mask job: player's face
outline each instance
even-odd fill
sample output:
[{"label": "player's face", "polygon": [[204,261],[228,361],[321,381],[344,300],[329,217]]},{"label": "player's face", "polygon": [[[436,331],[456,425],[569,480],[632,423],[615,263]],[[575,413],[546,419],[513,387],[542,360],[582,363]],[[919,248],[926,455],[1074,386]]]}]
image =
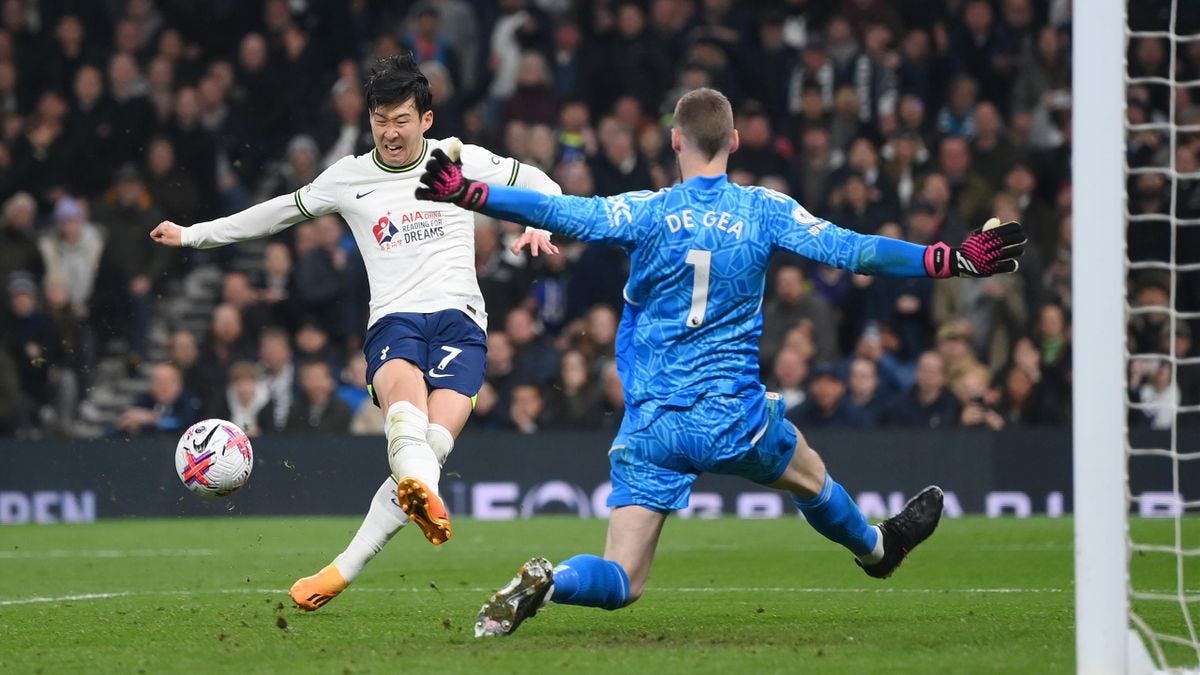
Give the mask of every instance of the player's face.
[{"label": "player's face", "polygon": [[379,157],[386,164],[397,167],[405,166],[417,160],[423,148],[423,134],[432,126],[433,116],[432,111],[418,112],[414,100],[410,98],[403,103],[391,105],[381,105],[371,111],[370,120],[373,136]]}]

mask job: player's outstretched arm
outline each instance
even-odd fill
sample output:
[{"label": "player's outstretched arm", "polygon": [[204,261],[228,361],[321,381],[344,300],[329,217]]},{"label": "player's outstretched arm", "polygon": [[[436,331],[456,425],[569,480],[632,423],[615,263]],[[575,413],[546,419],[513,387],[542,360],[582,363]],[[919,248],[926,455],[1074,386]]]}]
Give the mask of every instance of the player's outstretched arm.
[{"label": "player's outstretched arm", "polygon": [[301,211],[296,193],[277,197],[250,207],[240,212],[210,221],[184,227],[170,221],[163,221],[151,231],[150,236],[156,242],[172,247],[213,248],[242,241],[270,236],[314,215]]},{"label": "player's outstretched arm", "polygon": [[[545,194],[520,187],[490,184],[468,178],[462,172],[461,163],[435,147],[420,179],[423,185],[417,188],[415,194],[418,199],[451,203],[489,216],[551,231],[584,241],[631,245],[635,243],[636,233],[632,227],[623,227],[634,223],[632,206],[622,197],[592,198]],[[620,206],[606,206],[606,201],[618,201]]]}]

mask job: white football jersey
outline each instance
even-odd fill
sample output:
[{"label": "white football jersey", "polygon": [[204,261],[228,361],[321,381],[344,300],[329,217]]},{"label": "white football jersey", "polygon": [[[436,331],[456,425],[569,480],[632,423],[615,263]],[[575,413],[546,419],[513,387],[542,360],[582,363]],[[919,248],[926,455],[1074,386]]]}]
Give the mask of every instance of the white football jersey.
[{"label": "white football jersey", "polygon": [[[430,152],[436,147],[446,150],[453,139],[425,139],[423,151],[413,163],[396,169],[381,162],[374,150],[364,155],[344,157],[322,172],[313,182],[288,196],[279,197],[234,215],[184,229],[184,245],[205,248],[250,238],[244,229],[253,228],[255,237],[274,233],[302,220],[337,212],[348,223],[363,257],[371,292],[369,326],[391,312],[427,313],[456,308],[466,313],[486,331],[486,313],[474,266],[474,213],[446,203],[417,200],[414,194]],[[541,171],[510,158],[502,158],[476,145],[462,145],[463,173],[472,179],[497,184],[518,185],[558,195],[562,190]]]}]

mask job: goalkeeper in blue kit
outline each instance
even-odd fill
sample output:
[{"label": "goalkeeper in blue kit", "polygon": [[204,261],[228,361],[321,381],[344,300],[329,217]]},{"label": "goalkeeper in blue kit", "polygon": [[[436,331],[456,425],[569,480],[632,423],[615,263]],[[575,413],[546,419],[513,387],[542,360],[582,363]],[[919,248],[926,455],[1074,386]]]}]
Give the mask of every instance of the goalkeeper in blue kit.
[{"label": "goalkeeper in blue kit", "polygon": [[758,353],[765,274],[772,252],[783,249],[854,273],[936,277],[981,276],[1015,272],[1026,240],[1019,223],[991,220],[956,248],[941,242],[927,247],[884,237],[858,234],[813,216],[792,198],[764,188],[734,186],[726,177],[727,158],[739,145],[729,101],[717,91],[698,88],[677,103],[671,136],[683,182],[668,189],[589,198],[547,195],[519,188],[484,184],[465,177],[457,160],[436,149],[417,190],[417,198],[448,202],[495,217],[546,229],[582,240],[622,246],[632,261],[615,351],[627,408],[609,454],[611,469],[610,521],[604,556],[579,554],[553,566],[544,558],[533,558],[479,610],[475,636],[509,634],[548,602],[617,609],[634,602],[643,591],[666,515],[687,505],[693,480],[702,472],[730,474],[788,492],[813,529],[848,549],[868,576],[887,578],[913,549],[934,532],[942,512],[942,492],[936,485],[924,489],[891,518],[872,526],[791,423],[784,419],[782,398],[766,391],[759,379]]}]

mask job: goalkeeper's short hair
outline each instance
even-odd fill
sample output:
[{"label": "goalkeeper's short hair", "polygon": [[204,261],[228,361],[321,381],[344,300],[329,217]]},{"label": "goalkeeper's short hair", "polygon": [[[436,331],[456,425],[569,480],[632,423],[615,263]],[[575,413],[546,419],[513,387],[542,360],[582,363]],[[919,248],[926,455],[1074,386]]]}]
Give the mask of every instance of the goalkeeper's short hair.
[{"label": "goalkeeper's short hair", "polygon": [[712,159],[717,153],[730,148],[734,126],[731,104],[721,92],[708,88],[699,88],[684,95],[676,105],[673,121],[674,125],[688,141],[694,145],[707,159]]}]

